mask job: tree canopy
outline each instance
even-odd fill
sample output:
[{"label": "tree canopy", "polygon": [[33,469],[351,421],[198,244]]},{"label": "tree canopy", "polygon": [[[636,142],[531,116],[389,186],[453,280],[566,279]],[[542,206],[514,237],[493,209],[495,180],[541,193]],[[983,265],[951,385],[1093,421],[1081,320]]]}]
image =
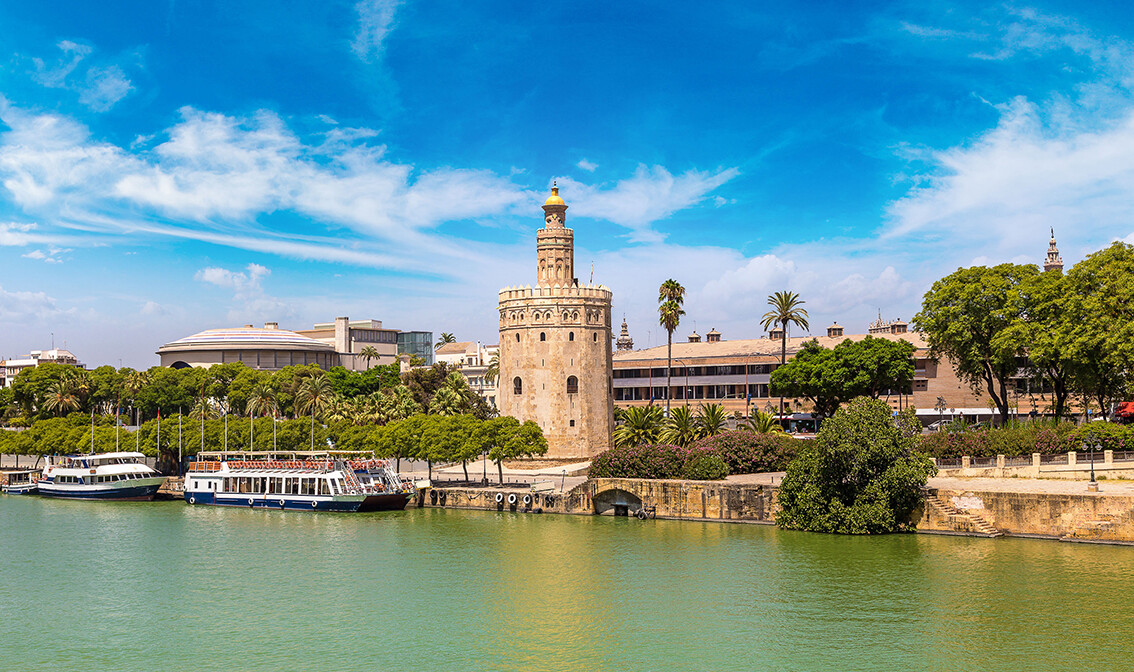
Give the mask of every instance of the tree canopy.
[{"label": "tree canopy", "polygon": [[773,371],[770,379],[773,394],[807,398],[813,403],[816,416],[829,417],[845,402],[859,396],[877,398],[882,395],[903,390],[911,384],[914,372],[913,355],[916,349],[909,341],[867,337],[860,340],[845,340],[831,349],[824,348],[815,341],[808,341],[791,361]]},{"label": "tree canopy", "polygon": [[873,534],[905,530],[913,527],[912,515],[922,500],[922,489],[936,469],[928,458],[916,452],[921,426],[909,410],[894,418],[888,404],[860,396],[823,423],[816,440],[799,442],[799,453],[789,464],[779,492],[780,511],[776,521],[780,527],[830,533]]}]

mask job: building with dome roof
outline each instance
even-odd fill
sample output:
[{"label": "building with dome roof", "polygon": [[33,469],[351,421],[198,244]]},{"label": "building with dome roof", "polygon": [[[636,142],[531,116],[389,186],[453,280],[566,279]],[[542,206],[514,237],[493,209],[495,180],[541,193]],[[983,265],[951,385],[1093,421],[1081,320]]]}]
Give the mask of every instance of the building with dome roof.
[{"label": "building with dome roof", "polygon": [[207,367],[217,364],[240,362],[251,368],[262,370],[278,370],[287,366],[314,364],[325,370],[338,365],[340,358],[333,345],[287,330],[279,329],[277,323],[267,323],[262,329],[248,325],[238,328],[209,329],[165,344],[157,350],[161,366],[174,368]]},{"label": "building with dome roof", "polygon": [[613,427],[612,374],[611,291],[603,285],[580,284],[574,275],[573,230],[565,227],[566,204],[555,187],[543,206],[546,226],[537,231],[537,285],[503,288],[499,293],[499,379],[496,402],[501,414],[538,423],[548,442],[547,458],[586,458],[608,448]]}]

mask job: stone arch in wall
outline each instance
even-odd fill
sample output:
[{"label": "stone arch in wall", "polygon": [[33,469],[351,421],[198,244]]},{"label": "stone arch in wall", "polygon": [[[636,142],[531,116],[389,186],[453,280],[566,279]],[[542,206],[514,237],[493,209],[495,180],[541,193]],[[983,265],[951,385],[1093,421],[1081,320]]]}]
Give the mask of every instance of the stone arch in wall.
[{"label": "stone arch in wall", "polygon": [[523,387],[522,380],[519,376],[513,377],[513,395],[519,395],[523,393]]}]

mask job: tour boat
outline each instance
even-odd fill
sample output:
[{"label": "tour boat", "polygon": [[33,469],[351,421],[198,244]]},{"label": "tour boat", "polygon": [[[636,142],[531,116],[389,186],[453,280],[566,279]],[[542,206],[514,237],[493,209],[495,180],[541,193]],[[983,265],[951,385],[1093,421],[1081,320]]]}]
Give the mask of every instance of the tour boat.
[{"label": "tour boat", "polygon": [[45,496],[81,499],[124,500],[148,501],[153,499],[155,494],[166,478],[143,463],[145,456],[137,452],[113,452],[114,453],[78,455],[49,458],[38,481],[38,493]]},{"label": "tour boat", "polygon": [[25,470],[21,471],[7,471],[0,473],[0,493],[18,495],[25,494],[35,494],[38,487],[39,470]]},{"label": "tour boat", "polygon": [[354,512],[404,509],[416,491],[411,481],[403,481],[387,461],[375,459],[352,459],[329,453],[297,453],[205,452],[190,464],[185,477],[184,498],[190,504],[200,504],[288,510]]}]

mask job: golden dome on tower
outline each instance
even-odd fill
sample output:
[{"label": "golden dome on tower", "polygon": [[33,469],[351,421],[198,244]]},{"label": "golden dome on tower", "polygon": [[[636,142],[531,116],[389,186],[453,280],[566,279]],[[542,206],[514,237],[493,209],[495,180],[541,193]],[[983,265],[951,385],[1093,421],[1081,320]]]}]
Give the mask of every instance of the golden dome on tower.
[{"label": "golden dome on tower", "polygon": [[555,205],[566,205],[565,202],[559,195],[557,186],[553,186],[552,191],[552,195],[545,201],[544,206]]}]

